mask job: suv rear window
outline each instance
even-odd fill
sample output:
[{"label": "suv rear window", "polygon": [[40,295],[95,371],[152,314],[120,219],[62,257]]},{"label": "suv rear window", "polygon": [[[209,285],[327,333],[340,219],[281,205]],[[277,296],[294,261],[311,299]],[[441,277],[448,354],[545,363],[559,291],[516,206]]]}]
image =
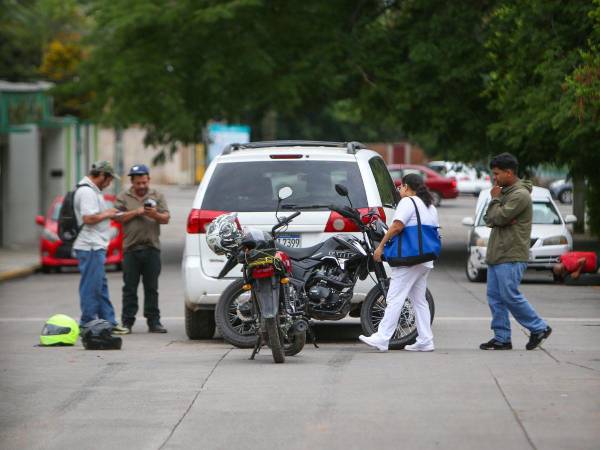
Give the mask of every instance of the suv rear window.
[{"label": "suv rear window", "polygon": [[203,199],[202,210],[222,210],[242,212],[274,211],[277,204],[277,192],[281,187],[288,186],[293,189],[293,194],[285,203],[303,206],[318,204],[346,204],[346,200],[336,193],[334,186],[339,183],[347,187],[353,206],[357,208],[368,207],[363,181],[357,164],[352,162],[332,161],[263,161],[259,162],[238,162],[218,164],[212,176]]}]

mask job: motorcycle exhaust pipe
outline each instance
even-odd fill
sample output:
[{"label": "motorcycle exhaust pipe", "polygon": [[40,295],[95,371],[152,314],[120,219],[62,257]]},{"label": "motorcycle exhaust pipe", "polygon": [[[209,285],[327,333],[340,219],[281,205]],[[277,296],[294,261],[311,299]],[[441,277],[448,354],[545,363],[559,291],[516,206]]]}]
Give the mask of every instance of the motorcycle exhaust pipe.
[{"label": "motorcycle exhaust pipe", "polygon": [[308,325],[307,321],[303,319],[298,319],[300,320],[295,321],[292,326],[290,330],[290,333],[294,335],[306,333],[308,329]]}]

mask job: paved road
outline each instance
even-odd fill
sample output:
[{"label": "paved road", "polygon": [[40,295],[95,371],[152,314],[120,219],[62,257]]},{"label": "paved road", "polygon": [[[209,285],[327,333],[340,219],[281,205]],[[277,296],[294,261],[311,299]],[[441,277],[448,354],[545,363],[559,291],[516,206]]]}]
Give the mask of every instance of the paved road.
[{"label": "paved road", "polygon": [[[149,335],[142,320],[125,339],[122,351],[86,352],[80,345],[70,348],[41,348],[35,346],[43,321],[58,311],[78,318],[77,273],[33,276],[0,284],[0,437],[1,449],[67,449],[71,448],[186,449],[372,449],[424,448],[499,449],[598,449],[600,442],[600,288],[553,286],[549,274],[529,273],[523,290],[555,330],[543,349],[530,352],[523,351],[527,337],[515,323],[512,352],[481,352],[476,346],[490,335],[484,284],[469,283],[464,276],[464,231],[459,224],[462,217],[472,213],[474,198],[462,198],[439,209],[445,237],[445,256],[431,276],[429,285],[436,299],[435,353],[419,354],[398,351],[383,354],[369,350],[355,339],[361,330],[355,319],[317,327],[321,348],[308,347],[282,365],[274,365],[268,352],[261,353],[255,361],[248,361],[249,351],[232,348],[219,339],[190,342],[184,333],[182,291],[179,270],[185,221],[194,191],[170,187],[167,193],[175,219],[164,231],[164,270],[161,280],[161,306],[168,335]],[[120,313],[120,273],[108,274],[112,299]]]}]

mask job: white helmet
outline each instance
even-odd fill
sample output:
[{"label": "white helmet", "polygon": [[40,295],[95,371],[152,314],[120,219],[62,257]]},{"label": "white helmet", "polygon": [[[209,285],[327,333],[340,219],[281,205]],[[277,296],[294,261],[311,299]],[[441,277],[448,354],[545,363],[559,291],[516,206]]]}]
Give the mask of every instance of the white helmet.
[{"label": "white helmet", "polygon": [[242,238],[242,234],[237,222],[237,213],[231,213],[223,214],[215,218],[207,227],[206,240],[209,247],[212,251],[218,255],[222,255],[226,253],[231,252],[241,245]]}]

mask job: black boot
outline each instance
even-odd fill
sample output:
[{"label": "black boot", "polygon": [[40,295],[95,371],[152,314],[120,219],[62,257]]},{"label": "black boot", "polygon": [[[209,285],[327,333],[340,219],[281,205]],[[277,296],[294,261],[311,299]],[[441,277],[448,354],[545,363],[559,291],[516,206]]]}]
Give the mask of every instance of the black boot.
[{"label": "black boot", "polygon": [[149,332],[152,333],[167,333],[167,329],[163,327],[159,320],[148,324]]}]

